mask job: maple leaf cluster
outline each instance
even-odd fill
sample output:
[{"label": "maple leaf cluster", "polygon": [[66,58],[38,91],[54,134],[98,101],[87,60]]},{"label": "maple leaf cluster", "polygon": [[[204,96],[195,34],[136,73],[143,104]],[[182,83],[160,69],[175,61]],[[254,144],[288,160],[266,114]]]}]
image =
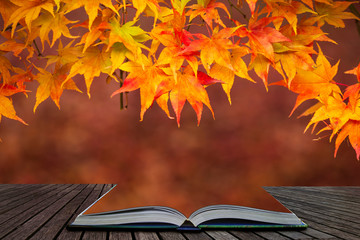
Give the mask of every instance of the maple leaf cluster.
[{"label": "maple leaf cluster", "polygon": [[[171,119],[173,111],[179,126],[182,109],[187,101],[195,111],[199,125],[204,105],[214,114],[206,88],[213,84],[221,84],[231,104],[230,92],[236,77],[252,81],[248,71],[254,71],[266,88],[274,84],[283,86],[298,95],[293,111],[306,100],[314,99],[318,102],[302,114],[312,116],[306,129],[313,125],[313,129],[320,123],[326,125],[319,131],[332,130],[330,140],[335,136],[335,156],[341,143],[348,138],[359,159],[360,151],[360,65],[346,73],[356,75],[358,82],[342,90],[334,79],[339,65],[331,66],[317,43],[324,41],[333,42],[322,29],[325,24],[345,28],[344,19],[360,19],[356,15],[346,10],[356,2],[325,0],[250,0],[243,1],[189,0],[80,0],[1,0],[0,10],[2,29],[0,41],[0,115],[26,124],[16,113],[12,103],[12,96],[17,93],[28,94],[27,82],[38,81],[34,113],[42,102],[50,97],[60,109],[60,98],[64,90],[73,90],[81,92],[73,79],[77,74],[83,77],[89,97],[92,83],[102,72],[122,86],[111,95],[125,94],[139,89],[141,101],[140,120],[155,101]],[[269,82],[268,74],[271,67],[284,78],[279,82]],[[82,10],[88,18],[71,20],[71,14]],[[251,12],[249,16],[231,15],[235,10],[240,12],[248,7]],[[151,22],[151,28],[147,30],[140,25],[144,21]],[[16,59],[21,66],[13,65],[9,59]],[[48,49],[56,50],[57,55],[50,55]],[[73,32],[82,32],[80,37]]]}]

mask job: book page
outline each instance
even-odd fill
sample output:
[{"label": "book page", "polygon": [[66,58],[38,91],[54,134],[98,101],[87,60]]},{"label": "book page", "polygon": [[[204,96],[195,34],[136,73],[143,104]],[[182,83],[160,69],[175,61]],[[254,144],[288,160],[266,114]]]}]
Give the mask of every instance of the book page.
[{"label": "book page", "polygon": [[158,192],[149,193],[145,191],[142,192],[135,189],[130,189],[125,187],[117,186],[102,198],[84,213],[85,214],[113,211],[135,207],[152,206],[161,206],[170,207],[179,211],[188,217],[195,211],[203,207],[210,205],[224,204],[237,205],[267,210],[285,212],[291,212],[268,193],[260,186],[249,188],[238,186],[228,187],[224,186],[224,188],[204,189],[199,188],[193,189],[186,187],[170,190],[166,188],[162,189],[160,188]]}]

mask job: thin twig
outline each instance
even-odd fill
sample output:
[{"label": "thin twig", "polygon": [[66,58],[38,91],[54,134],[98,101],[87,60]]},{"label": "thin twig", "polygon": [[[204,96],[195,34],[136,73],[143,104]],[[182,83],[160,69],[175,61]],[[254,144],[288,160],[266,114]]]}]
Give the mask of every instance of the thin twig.
[{"label": "thin twig", "polygon": [[33,42],[38,53],[38,56],[43,56],[39,49],[39,48],[35,40],[33,40]]},{"label": "thin twig", "polygon": [[239,12],[244,18],[245,19],[247,19],[247,17],[245,13],[240,10],[242,9],[238,8],[239,7],[235,5],[229,0],[228,1],[228,2],[231,8],[233,8]]}]

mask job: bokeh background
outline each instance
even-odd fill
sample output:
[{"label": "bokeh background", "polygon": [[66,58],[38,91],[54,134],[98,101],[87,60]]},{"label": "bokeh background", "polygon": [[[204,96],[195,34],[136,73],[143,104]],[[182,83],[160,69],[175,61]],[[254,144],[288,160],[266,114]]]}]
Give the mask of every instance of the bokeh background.
[{"label": "bokeh background", "polygon": [[[120,111],[119,96],[110,99],[110,94],[118,88],[118,84],[114,82],[107,84],[105,80],[107,76],[103,75],[92,84],[91,100],[87,95],[69,91],[63,93],[60,111],[50,99],[40,105],[34,115],[32,110],[35,103],[35,92],[29,93],[29,99],[22,95],[14,97],[14,104],[19,116],[27,122],[29,126],[3,118],[0,127],[0,136],[3,141],[0,145],[0,183],[116,183],[125,190],[130,188],[132,192],[158,194],[171,193],[171,189],[200,189],[213,195],[214,189],[228,189],[230,193],[234,186],[315,185],[360,185],[360,163],[347,140],[340,147],[338,156],[334,158],[334,142],[329,143],[328,137],[315,141],[318,136],[303,132],[310,118],[296,118],[306,107],[306,103],[290,118],[288,117],[297,96],[281,86],[272,86],[267,93],[260,80],[255,84],[242,79],[236,79],[232,92],[232,103],[231,107],[220,85],[215,85],[208,88],[211,103],[215,112],[216,121],[213,119],[209,110],[205,108],[200,126],[197,126],[195,113],[188,104],[183,109],[180,129],[174,120],[168,119],[156,104],[145,115],[144,122],[139,122],[140,105],[139,100],[139,91],[128,95],[128,110]],[[353,84],[357,77],[341,73],[356,67],[360,60],[360,37],[354,21],[348,20],[346,29],[335,29],[331,27],[325,29],[338,44],[321,43],[321,47],[333,65],[340,59],[339,74],[335,80],[347,84]],[[76,81],[81,89],[85,90],[80,76]],[[270,78],[274,81],[278,76],[271,73]],[[38,85],[35,81],[30,88]]]}]

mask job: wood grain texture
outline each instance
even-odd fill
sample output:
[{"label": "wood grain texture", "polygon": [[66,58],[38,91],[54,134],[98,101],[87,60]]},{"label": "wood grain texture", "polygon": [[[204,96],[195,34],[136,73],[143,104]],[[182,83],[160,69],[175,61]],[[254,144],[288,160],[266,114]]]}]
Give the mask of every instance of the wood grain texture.
[{"label": "wood grain texture", "polygon": [[119,239],[130,240],[198,240],[227,239],[231,240],[244,239],[354,239],[360,239],[360,187],[265,187],[267,191],[310,226],[305,230],[281,230],[271,231],[249,230],[214,231],[185,232],[167,231],[152,232],[148,231],[76,231],[67,229],[67,225],[73,221],[75,217],[114,185],[110,184],[0,184],[0,239],[78,239],[115,240]]}]

